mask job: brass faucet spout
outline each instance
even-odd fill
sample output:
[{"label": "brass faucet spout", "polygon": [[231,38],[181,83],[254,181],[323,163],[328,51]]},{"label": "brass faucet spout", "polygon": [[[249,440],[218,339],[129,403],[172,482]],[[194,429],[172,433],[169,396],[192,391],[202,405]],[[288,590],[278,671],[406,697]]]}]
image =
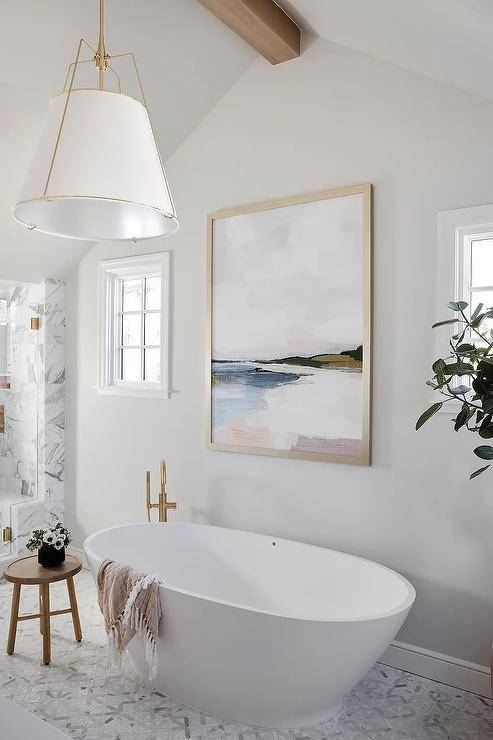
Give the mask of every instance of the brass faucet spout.
[{"label": "brass faucet spout", "polygon": [[177,506],[177,502],[169,502],[167,496],[167,474],[166,463],[164,459],[162,459],[159,466],[160,480],[160,485],[158,503],[151,503],[151,476],[150,471],[146,471],[146,505],[148,522],[151,522],[151,510],[155,508],[159,509],[158,514],[159,522],[168,522],[167,515],[168,510],[176,510]]}]

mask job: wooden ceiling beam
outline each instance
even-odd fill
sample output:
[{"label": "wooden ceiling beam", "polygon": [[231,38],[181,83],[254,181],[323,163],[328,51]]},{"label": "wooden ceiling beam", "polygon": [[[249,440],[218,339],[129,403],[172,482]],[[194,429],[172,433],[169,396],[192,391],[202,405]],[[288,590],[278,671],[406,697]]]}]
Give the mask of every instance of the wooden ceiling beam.
[{"label": "wooden ceiling beam", "polygon": [[274,0],[199,0],[203,6],[209,10],[220,20],[269,61],[273,64],[277,64],[299,57],[301,52],[301,30],[296,24],[279,6]]}]

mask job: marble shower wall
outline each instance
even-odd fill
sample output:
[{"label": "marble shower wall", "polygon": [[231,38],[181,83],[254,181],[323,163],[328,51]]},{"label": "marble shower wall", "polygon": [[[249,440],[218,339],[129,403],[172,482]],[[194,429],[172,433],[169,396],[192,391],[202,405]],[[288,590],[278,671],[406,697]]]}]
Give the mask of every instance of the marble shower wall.
[{"label": "marble shower wall", "polygon": [[1,389],[0,394],[1,402],[5,407],[5,433],[0,436],[0,489],[24,497],[36,498],[38,490],[38,432],[42,358],[39,333],[30,329],[30,320],[37,306],[44,301],[44,285],[23,284],[12,289],[9,305],[9,351],[10,389]]},{"label": "marble shower wall", "polygon": [[[18,502],[12,505],[12,521],[15,538],[16,553],[20,551],[30,530],[44,522],[53,524],[63,517],[63,491],[65,450],[64,441],[64,402],[65,380],[64,357],[64,336],[65,320],[63,283],[47,279],[38,285],[26,284],[15,287],[11,293],[9,311],[10,335],[10,389],[0,389],[0,403],[5,406],[5,433],[0,436],[0,490],[18,496]],[[40,327],[37,331],[31,329],[31,317],[40,317]]]},{"label": "marble shower wall", "polygon": [[43,347],[42,355],[43,359],[41,379],[41,395],[39,428],[40,432],[39,447],[39,475],[40,495],[45,497],[45,514],[47,523],[53,524],[63,519],[64,505],[65,429],[64,404],[65,398],[65,376],[64,353],[65,329],[64,285],[61,281],[45,280],[43,284],[44,288],[44,301],[39,307],[41,339]]}]

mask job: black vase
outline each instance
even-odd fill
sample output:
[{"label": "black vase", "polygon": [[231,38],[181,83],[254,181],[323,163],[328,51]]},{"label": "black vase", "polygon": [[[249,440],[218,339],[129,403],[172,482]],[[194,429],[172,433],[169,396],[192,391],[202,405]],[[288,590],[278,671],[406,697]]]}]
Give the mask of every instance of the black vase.
[{"label": "black vase", "polygon": [[38,551],[38,562],[41,566],[49,568],[61,565],[65,560],[65,547],[58,549],[51,545],[42,544]]}]

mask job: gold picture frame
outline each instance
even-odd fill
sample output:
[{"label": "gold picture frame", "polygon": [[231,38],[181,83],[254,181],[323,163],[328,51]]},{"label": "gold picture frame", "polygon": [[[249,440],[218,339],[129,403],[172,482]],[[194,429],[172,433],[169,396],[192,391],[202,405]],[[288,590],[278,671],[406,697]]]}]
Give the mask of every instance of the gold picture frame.
[{"label": "gold picture frame", "polygon": [[[208,214],[207,219],[207,323],[206,356],[206,443],[209,448],[216,450],[290,458],[361,465],[367,466],[371,464],[371,389],[372,367],[372,259],[373,237],[373,190],[370,182],[350,187],[325,190],[317,193],[252,204]],[[361,372],[362,380],[361,400],[361,438],[358,442],[358,454],[335,454],[293,449],[273,449],[269,447],[226,443],[214,441],[212,417],[213,413],[212,392],[213,394],[212,353],[213,346],[214,234],[214,226],[218,220],[238,216],[343,197],[361,194],[362,216],[362,262],[361,266],[362,282],[361,288],[362,304],[362,334],[363,356]]]}]

